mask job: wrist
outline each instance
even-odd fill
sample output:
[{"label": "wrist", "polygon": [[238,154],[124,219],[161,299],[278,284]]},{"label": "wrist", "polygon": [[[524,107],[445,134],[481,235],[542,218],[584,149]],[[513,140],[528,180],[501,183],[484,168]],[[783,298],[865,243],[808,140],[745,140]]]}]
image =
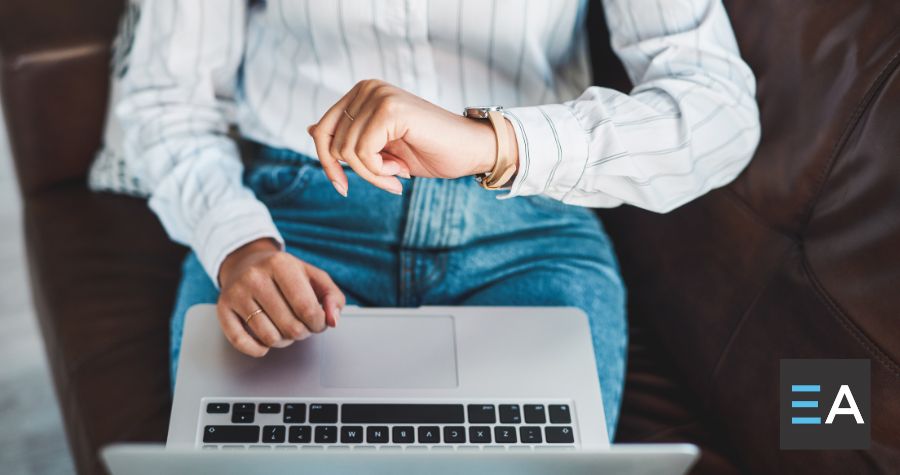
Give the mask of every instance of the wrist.
[{"label": "wrist", "polygon": [[225,282],[230,274],[245,257],[249,255],[261,252],[276,252],[280,251],[280,247],[277,242],[270,238],[261,238],[249,242],[239,247],[227,255],[223,261],[219,269],[218,278],[220,285]]},{"label": "wrist", "polygon": [[[481,145],[478,147],[479,153],[476,154],[475,166],[470,174],[473,175],[488,173],[493,170],[498,158],[497,141],[497,135],[491,123],[485,120],[467,120],[474,128],[475,133],[477,137],[476,143]],[[518,143],[516,137],[515,129],[509,119],[502,121],[506,128],[507,151],[518,170]]]},{"label": "wrist", "polygon": [[473,126],[476,133],[477,139],[474,143],[478,144],[474,168],[470,171],[469,175],[477,175],[490,172],[493,168],[497,159],[497,143],[496,134],[490,122],[483,120],[478,120],[466,119],[467,122]]}]

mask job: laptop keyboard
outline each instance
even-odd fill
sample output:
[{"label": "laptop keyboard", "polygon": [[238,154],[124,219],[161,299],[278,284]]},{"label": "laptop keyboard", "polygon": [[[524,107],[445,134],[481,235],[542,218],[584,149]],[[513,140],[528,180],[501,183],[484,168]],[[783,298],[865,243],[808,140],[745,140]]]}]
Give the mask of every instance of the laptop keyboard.
[{"label": "laptop keyboard", "polygon": [[520,450],[575,448],[578,444],[571,402],[485,403],[466,403],[428,404],[289,401],[216,400],[206,398],[202,402],[197,445],[206,449],[257,448],[261,449],[360,450]]}]

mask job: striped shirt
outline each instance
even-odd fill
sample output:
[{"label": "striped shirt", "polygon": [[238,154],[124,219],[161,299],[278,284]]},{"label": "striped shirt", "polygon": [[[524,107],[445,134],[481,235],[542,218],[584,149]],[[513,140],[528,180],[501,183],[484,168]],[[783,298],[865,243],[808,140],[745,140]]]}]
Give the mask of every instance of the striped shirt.
[{"label": "striped shirt", "polygon": [[468,105],[503,105],[518,139],[520,167],[512,186],[501,198],[539,194],[579,206],[612,207],[625,203],[664,213],[732,180],[750,160],[760,137],[754,75],[742,60],[722,0],[603,0],[614,52],[620,57],[635,87],[628,94],[592,85],[585,23],[586,1],[514,0],[272,0],[249,3],[245,0],[144,0],[120,83],[116,85],[115,116],[121,129],[121,160],[95,165],[91,181],[95,187],[144,193],[172,239],[192,247],[215,282],[219,265],[231,251],[255,238],[280,238],[267,210],[241,182],[242,167],[236,147],[226,130],[234,122],[246,138],[316,156],[314,144],[305,130],[360,79],[380,78],[456,113]]}]

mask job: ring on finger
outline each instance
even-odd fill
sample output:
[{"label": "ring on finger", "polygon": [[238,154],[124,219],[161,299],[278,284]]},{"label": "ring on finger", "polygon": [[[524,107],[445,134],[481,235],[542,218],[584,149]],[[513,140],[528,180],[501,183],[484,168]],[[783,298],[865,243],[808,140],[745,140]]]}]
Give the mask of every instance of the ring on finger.
[{"label": "ring on finger", "polygon": [[351,122],[355,120],[355,117],[350,114],[346,108],[342,110],[344,114]]},{"label": "ring on finger", "polygon": [[245,324],[249,324],[250,321],[257,315],[263,313],[263,309],[262,308],[258,308],[249,314],[245,318],[244,320]]}]

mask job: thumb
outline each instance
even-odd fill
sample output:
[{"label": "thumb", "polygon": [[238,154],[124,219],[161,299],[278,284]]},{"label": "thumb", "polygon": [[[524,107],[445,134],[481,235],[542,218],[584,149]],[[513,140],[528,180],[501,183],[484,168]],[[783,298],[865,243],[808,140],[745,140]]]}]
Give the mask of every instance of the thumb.
[{"label": "thumb", "polygon": [[383,156],[383,162],[380,175],[385,176],[393,176],[395,175],[404,178],[410,178],[410,170],[407,164],[402,160],[395,158],[388,158],[387,156]]}]

